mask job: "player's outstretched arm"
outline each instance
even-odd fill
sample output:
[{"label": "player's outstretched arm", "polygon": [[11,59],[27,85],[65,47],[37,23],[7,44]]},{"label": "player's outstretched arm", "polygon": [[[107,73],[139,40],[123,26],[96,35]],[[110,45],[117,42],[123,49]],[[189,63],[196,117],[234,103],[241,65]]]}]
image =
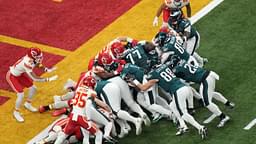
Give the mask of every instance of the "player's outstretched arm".
[{"label": "player's outstretched arm", "polygon": [[39,82],[47,82],[54,81],[58,79],[58,75],[56,75],[46,78],[42,78],[38,76],[33,72],[29,72],[31,73],[28,73],[29,77],[34,81]]},{"label": "player's outstretched arm", "polygon": [[162,3],[158,9],[156,13],[156,15],[153,21],[153,26],[158,26],[158,19],[161,14],[163,10],[166,6],[165,3]]},{"label": "player's outstretched arm", "polygon": [[139,88],[140,91],[145,91],[149,89],[151,87],[160,80],[156,79],[152,79],[150,80],[144,84],[142,84],[137,81],[133,81],[132,84]]}]

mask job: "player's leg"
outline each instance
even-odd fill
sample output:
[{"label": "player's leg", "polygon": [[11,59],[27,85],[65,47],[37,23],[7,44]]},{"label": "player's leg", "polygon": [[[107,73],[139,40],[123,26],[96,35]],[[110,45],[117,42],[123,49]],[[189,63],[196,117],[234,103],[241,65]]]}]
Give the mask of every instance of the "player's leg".
[{"label": "player's leg", "polygon": [[101,99],[107,104],[110,106],[113,112],[118,118],[129,121],[135,124],[136,128],[136,132],[138,135],[141,131],[141,120],[140,118],[136,118],[132,116],[127,112],[123,110],[121,110],[121,92],[120,87],[116,84],[112,82],[107,84],[103,87],[102,93],[100,95]]},{"label": "player's leg", "polygon": [[85,130],[87,129],[81,128],[81,131],[83,135],[83,144],[90,144],[89,140],[90,136],[90,135],[89,131]]},{"label": "player's leg", "polygon": [[72,91],[73,92],[68,92],[65,94],[61,96],[55,95],[54,98],[54,102],[61,101],[69,100],[73,98],[74,96],[74,92]]},{"label": "player's leg", "polygon": [[31,102],[32,104],[32,99],[36,91],[36,86],[32,85],[34,86],[29,87],[29,92],[26,102],[24,103],[24,107],[30,111],[32,112],[36,112],[39,110],[33,106],[32,106]]},{"label": "player's leg", "polygon": [[116,84],[120,87],[121,96],[124,101],[128,106],[131,110],[139,114],[140,116],[143,120],[145,124],[145,125],[149,126],[150,124],[150,120],[146,114],[142,109],[134,100],[129,88],[128,84],[122,79],[120,78],[122,77],[117,76],[108,80]]},{"label": "player's leg", "polygon": [[217,100],[218,101],[222,102],[224,104],[228,107],[232,109],[233,107],[234,109],[235,104],[232,102],[226,99],[221,93],[214,91],[213,94],[213,98]]},{"label": "player's leg", "polygon": [[176,132],[176,136],[182,135],[184,133],[188,131],[188,128],[185,122],[182,118],[179,112],[178,111],[177,107],[175,103],[175,101],[172,101],[170,104],[170,108],[171,108],[174,114],[178,121],[176,123],[178,122],[179,126],[178,124],[179,128],[178,126],[178,131]]},{"label": "player's leg", "polygon": [[86,115],[88,120],[93,121],[96,123],[104,126],[104,138],[106,138],[110,137],[110,133],[113,126],[113,124],[111,120],[94,106],[92,102],[93,101],[89,99],[88,101],[87,99],[86,106]]},{"label": "player's leg", "polygon": [[[201,136],[203,137],[201,138],[205,138],[206,134],[204,130],[206,128],[202,125],[201,125],[188,113],[186,103],[186,99],[190,96],[188,95],[192,95],[192,92],[190,88],[186,86],[185,86],[181,88],[176,91],[176,93],[174,93],[174,100],[178,111],[181,116],[185,121],[189,123],[193,126],[199,130]],[[201,132],[200,131],[203,131],[203,133]]]},{"label": "player's leg", "polygon": [[32,100],[36,92],[36,88],[37,89],[35,85],[33,85],[33,81],[32,80],[28,75],[24,73],[25,74],[22,74],[20,79],[19,80],[20,83],[25,87],[29,89],[28,97],[27,98],[25,104],[24,102],[24,107],[29,110],[29,111],[34,112],[38,111],[37,108],[33,107],[31,103],[32,103]]},{"label": "player's leg", "polygon": [[19,112],[24,96],[24,91],[23,93],[24,86],[21,85],[18,79],[19,79],[19,77],[15,77],[9,73],[11,72],[9,70],[6,75],[6,79],[8,83],[11,87],[16,93],[17,96],[15,104],[15,108],[13,114],[14,118],[19,122],[24,122],[24,118],[22,117],[20,112]]},{"label": "player's leg", "polygon": [[212,98],[215,87],[215,79],[213,71],[212,73],[211,71],[208,77],[207,77],[205,81],[204,80],[200,86],[200,92],[202,96],[203,94],[203,100],[205,105],[211,112],[220,117],[220,123],[216,126],[219,127],[223,127],[227,121],[229,121],[230,118],[223,113],[221,111],[218,106],[214,103],[212,102]]}]

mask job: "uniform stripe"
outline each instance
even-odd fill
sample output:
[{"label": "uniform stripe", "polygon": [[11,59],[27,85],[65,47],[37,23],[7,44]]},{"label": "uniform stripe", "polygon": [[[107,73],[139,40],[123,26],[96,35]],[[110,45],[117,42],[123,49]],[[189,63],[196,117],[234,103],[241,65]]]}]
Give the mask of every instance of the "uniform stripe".
[{"label": "uniform stripe", "polygon": [[174,99],[175,101],[176,107],[181,117],[183,114],[183,113],[180,108],[177,96],[177,92],[176,92],[172,95],[174,95]]},{"label": "uniform stripe", "polygon": [[16,93],[19,93],[17,89],[15,87],[10,79],[11,73],[10,75],[10,71],[8,71],[6,75],[6,79],[8,83],[11,87]]},{"label": "uniform stripe", "polygon": [[203,82],[203,99],[205,106],[208,106],[209,104],[208,91],[208,84],[206,80],[204,81]]},{"label": "uniform stripe", "polygon": [[104,101],[111,109],[115,115],[117,115],[117,111],[116,113],[112,108],[110,103],[104,90],[102,90],[101,95],[102,97],[103,95]]},{"label": "uniform stripe", "polygon": [[195,42],[192,53],[190,54],[193,55],[195,51],[199,41],[199,33],[197,31],[195,37]]},{"label": "uniform stripe", "polygon": [[106,120],[110,122],[111,120],[104,114],[96,107],[95,106],[96,111],[98,111]]},{"label": "uniform stripe", "polygon": [[155,103],[153,93],[152,91],[148,91],[148,94],[150,102],[151,105]]}]

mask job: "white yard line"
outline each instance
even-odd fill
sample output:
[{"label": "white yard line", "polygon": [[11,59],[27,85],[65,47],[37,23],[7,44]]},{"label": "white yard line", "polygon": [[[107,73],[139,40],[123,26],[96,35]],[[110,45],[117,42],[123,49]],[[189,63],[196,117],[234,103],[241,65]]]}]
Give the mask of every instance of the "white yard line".
[{"label": "white yard line", "polygon": [[193,16],[190,18],[191,23],[193,24],[195,23],[204,16],[207,15],[207,14],[221,3],[225,0],[214,0],[212,1],[206,6],[198,12]]},{"label": "white yard line", "polygon": [[244,130],[250,130],[256,123],[256,118],[254,119],[245,127],[244,126]]},{"label": "white yard line", "polygon": [[[192,24],[196,23],[196,22],[204,16],[206,15],[217,6],[222,2],[225,0],[212,0],[209,4],[202,9],[193,16],[190,19]],[[43,138],[47,136],[49,128],[50,129],[52,125],[52,124],[46,128],[41,132],[33,138],[28,142],[26,143],[29,144],[34,144],[34,143],[39,141]],[[56,121],[60,119],[60,118],[56,120]]]}]

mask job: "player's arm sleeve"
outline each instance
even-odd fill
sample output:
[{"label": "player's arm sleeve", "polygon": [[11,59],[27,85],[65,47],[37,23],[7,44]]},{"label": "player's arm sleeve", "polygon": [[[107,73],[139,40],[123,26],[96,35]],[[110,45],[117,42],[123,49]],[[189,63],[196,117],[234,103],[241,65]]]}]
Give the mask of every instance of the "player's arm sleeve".
[{"label": "player's arm sleeve", "polygon": [[191,15],[191,9],[190,2],[186,5],[187,13],[187,17],[189,17],[190,19]]},{"label": "player's arm sleeve", "polygon": [[159,17],[161,14],[163,10],[166,6],[165,3],[162,3],[158,9],[156,13],[156,17]]}]

